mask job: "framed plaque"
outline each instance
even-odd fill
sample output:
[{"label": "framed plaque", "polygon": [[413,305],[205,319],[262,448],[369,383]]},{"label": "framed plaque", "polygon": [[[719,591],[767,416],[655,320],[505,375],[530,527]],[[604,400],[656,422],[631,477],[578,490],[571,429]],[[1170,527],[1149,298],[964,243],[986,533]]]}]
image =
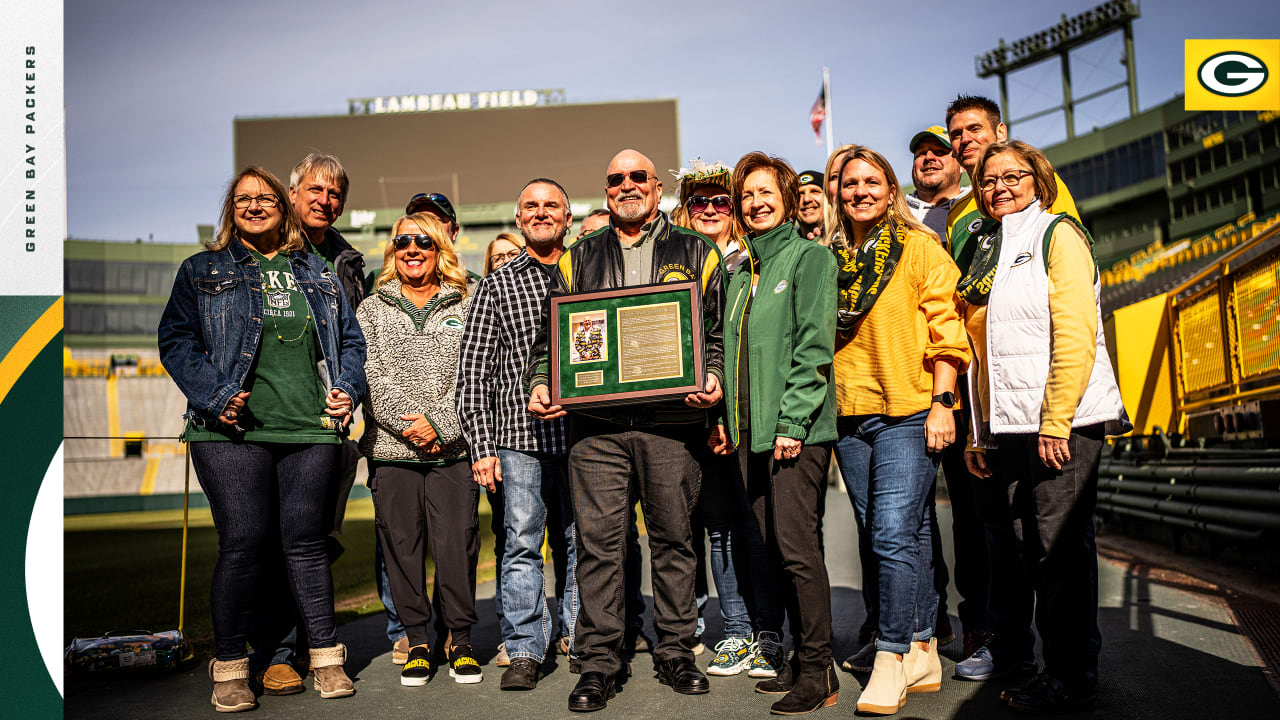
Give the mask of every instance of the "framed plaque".
[{"label": "framed plaque", "polygon": [[572,409],[675,399],[704,389],[703,337],[700,288],[696,280],[563,295],[550,298],[550,368],[552,403]]}]

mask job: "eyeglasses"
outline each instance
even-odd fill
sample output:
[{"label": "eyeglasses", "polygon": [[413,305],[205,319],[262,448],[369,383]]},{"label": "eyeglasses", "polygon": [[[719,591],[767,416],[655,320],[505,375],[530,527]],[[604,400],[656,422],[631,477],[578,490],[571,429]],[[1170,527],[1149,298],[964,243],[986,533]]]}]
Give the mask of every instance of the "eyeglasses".
[{"label": "eyeglasses", "polygon": [[280,203],[280,198],[274,194],[264,194],[255,196],[243,195],[234,196],[233,201],[234,207],[238,209],[248,208],[256,200],[261,208],[272,208],[277,207]]},{"label": "eyeglasses", "polygon": [[494,253],[491,257],[490,261],[492,269],[496,269],[507,262],[516,258],[522,251],[518,249],[503,253]]},{"label": "eyeglasses", "polygon": [[406,207],[406,214],[414,214],[432,206],[444,213],[451,222],[456,222],[456,212],[448,198],[441,193],[418,193],[411,198]]},{"label": "eyeglasses", "polygon": [[699,195],[694,195],[689,198],[686,204],[691,214],[696,215],[703,213],[709,206],[713,207],[716,212],[720,214],[727,215],[731,213],[732,209],[732,203],[729,195],[718,195],[710,197]]},{"label": "eyeglasses", "polygon": [[1033,172],[1026,170],[1012,170],[999,176],[984,176],[979,184],[980,189],[984,191],[990,191],[996,187],[997,179],[1008,187],[1016,187],[1024,176],[1034,175]]},{"label": "eyeglasses", "polygon": [[614,173],[606,176],[606,184],[608,188],[615,188],[621,186],[625,180],[629,177],[632,182],[636,184],[643,184],[649,181],[650,175],[646,170],[634,170],[627,173]]},{"label": "eyeglasses", "polygon": [[423,235],[401,234],[393,237],[392,241],[394,248],[398,251],[406,250],[411,242],[417,245],[419,249],[425,251],[435,248],[435,241],[429,235]]}]

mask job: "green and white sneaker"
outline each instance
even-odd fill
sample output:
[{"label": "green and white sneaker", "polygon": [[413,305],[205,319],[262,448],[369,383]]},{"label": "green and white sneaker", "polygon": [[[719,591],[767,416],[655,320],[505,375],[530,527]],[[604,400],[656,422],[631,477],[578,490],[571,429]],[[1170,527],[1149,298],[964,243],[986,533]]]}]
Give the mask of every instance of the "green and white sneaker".
[{"label": "green and white sneaker", "polygon": [[749,664],[748,675],[754,678],[776,678],[786,660],[784,649],[780,639],[776,633],[763,631],[757,634],[756,655]]},{"label": "green and white sneaker", "polygon": [[729,637],[716,644],[715,649],[716,655],[709,664],[706,671],[707,675],[722,676],[732,676],[740,673],[748,668],[756,656],[756,646],[750,637]]}]

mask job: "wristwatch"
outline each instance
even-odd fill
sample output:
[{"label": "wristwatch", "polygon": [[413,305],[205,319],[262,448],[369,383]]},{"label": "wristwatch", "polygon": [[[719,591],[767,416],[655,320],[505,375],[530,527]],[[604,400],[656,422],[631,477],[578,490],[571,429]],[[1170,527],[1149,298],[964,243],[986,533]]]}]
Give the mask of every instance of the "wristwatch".
[{"label": "wristwatch", "polygon": [[950,392],[945,392],[938,395],[934,395],[931,402],[940,403],[945,407],[949,409],[954,408],[956,401],[956,397],[954,393]]}]

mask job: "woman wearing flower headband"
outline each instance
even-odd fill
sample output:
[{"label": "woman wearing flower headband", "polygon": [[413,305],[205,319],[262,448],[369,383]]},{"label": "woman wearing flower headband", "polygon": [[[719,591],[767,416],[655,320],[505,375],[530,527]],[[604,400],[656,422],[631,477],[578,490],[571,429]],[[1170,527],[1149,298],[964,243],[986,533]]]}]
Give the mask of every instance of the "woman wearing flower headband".
[{"label": "woman wearing flower headband", "polygon": [[[744,533],[750,512],[744,489],[734,481],[729,462],[715,457],[707,464],[694,524],[695,547],[700,549],[704,527],[711,544],[711,573],[718,595],[725,636],[714,648],[715,654],[707,668],[708,676],[730,676],[748,670],[756,654],[753,617],[744,595],[749,591],[751,561],[767,568],[768,558],[759,532]],[[727,272],[732,272],[743,259],[741,224],[734,210],[731,169],[720,162],[708,164],[699,159],[692,160],[692,168],[683,168],[674,174],[679,187],[679,205],[670,213],[674,224],[695,230],[714,242],[723,257]]]},{"label": "woman wearing flower headband", "polygon": [[952,411],[957,374],[969,363],[970,351],[954,295],[959,272],[932,232],[911,215],[892,167],[879,153],[862,146],[852,146],[833,168],[838,176],[840,243],[835,249],[840,268],[835,369],[839,416],[836,456],[854,506],[859,534],[868,533],[875,558],[875,587],[864,587],[863,593],[875,593],[879,632],[871,677],[856,705],[862,713],[893,714],[901,708],[908,693],[937,691],[940,687],[941,667],[932,628],[938,600],[933,581],[929,508],[940,451],[956,439]]}]

